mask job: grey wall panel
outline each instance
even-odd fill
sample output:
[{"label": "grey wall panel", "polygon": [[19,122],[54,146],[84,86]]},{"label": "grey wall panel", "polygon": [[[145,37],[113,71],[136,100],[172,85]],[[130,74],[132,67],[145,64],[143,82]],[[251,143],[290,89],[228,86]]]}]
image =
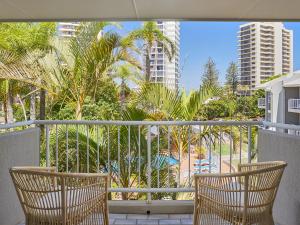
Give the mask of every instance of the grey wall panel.
[{"label": "grey wall panel", "polygon": [[285,133],[277,133],[272,131],[264,130],[260,130],[258,136],[258,152],[259,150],[258,159],[260,161],[271,161],[282,160],[288,162],[288,165],[284,173],[277,196],[274,207],[274,214],[275,222],[280,225],[300,225],[300,137],[289,135]]},{"label": "grey wall panel", "polygon": [[24,221],[24,216],[16,194],[15,189],[11,180],[9,173],[9,168],[13,166],[20,166],[39,165],[39,141],[40,133],[38,128],[30,128],[25,130],[21,131],[5,133],[0,135],[0,205],[0,225],[14,225],[18,224],[22,221]]}]

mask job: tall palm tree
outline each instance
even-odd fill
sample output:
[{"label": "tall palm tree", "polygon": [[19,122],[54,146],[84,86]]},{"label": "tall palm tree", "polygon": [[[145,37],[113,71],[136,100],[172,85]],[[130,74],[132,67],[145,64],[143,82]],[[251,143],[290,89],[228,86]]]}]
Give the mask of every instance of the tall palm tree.
[{"label": "tall palm tree", "polygon": [[124,110],[126,97],[126,87],[130,81],[136,84],[137,85],[141,85],[143,81],[143,79],[137,67],[133,66],[132,65],[127,63],[128,64],[117,65],[116,67],[111,74],[111,77],[114,78],[121,78],[120,91],[121,109]]},{"label": "tall palm tree", "polygon": [[[40,61],[42,59],[51,51],[52,47],[50,43],[55,31],[55,23],[2,23],[0,26],[0,37],[3,37],[0,44],[0,77],[9,80],[15,80],[27,83],[31,87],[30,116],[31,118],[35,118],[35,104],[36,86],[41,87],[47,84],[43,77]],[[9,81],[7,81],[8,87],[9,85]]]},{"label": "tall palm tree", "polygon": [[[188,95],[183,91],[179,92],[175,92],[162,85],[158,84],[152,84],[148,85],[144,85],[138,94],[136,99],[134,100],[137,107],[142,107],[151,111],[150,116],[151,120],[191,121],[196,119],[196,116],[203,104],[207,99],[215,95],[217,91],[216,89],[205,88],[201,88],[196,91],[191,91]],[[188,143],[189,138],[193,144],[195,142],[200,138],[196,135],[192,135],[191,128],[188,126],[183,126],[180,131],[175,128],[171,130],[171,133],[173,141],[173,145],[177,150],[180,149],[184,152],[187,152]],[[210,138],[210,131],[207,126],[202,131],[203,138]],[[167,127],[163,127],[165,134],[169,132]]]},{"label": "tall palm tree", "polygon": [[143,49],[145,53],[145,69],[146,81],[149,82],[150,80],[150,56],[152,47],[156,45],[161,45],[163,48],[163,50],[170,61],[172,60],[176,52],[177,51],[174,43],[166,36],[159,30],[155,22],[151,21],[147,22],[145,22],[141,28],[133,31],[128,35],[133,39],[138,40],[142,40],[143,42]]},{"label": "tall palm tree", "polygon": [[[15,91],[13,90],[17,87],[15,79],[10,79],[13,77],[18,76],[16,75],[22,72],[20,68],[24,66],[23,61],[24,63],[24,58],[23,54],[18,54],[13,52],[9,50],[0,49],[0,74],[1,82],[0,80],[1,86],[1,93],[3,101],[4,111],[5,122],[10,123],[14,122],[13,107],[13,103]],[[23,70],[22,70],[23,73],[25,71]],[[17,73],[15,72],[18,71]]]},{"label": "tall palm tree", "polygon": [[134,49],[134,43],[127,38],[128,37],[123,38],[115,32],[109,32],[99,35],[99,34],[107,23],[83,23],[79,29],[77,35],[71,39],[67,51],[59,56],[57,68],[54,72],[57,79],[57,82],[65,96],[68,100],[76,102],[76,119],[82,119],[82,107],[87,96],[91,96],[93,100],[99,87],[98,84],[102,77],[111,73],[111,69],[118,63],[123,62],[127,62],[138,67],[139,67],[138,61],[133,57],[131,53]]}]

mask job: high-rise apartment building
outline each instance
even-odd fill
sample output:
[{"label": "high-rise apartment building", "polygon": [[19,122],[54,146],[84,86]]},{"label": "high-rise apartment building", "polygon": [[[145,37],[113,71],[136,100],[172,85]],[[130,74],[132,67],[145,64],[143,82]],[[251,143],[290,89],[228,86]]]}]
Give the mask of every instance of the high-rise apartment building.
[{"label": "high-rise apartment building", "polygon": [[58,35],[58,36],[63,37],[74,37],[76,34],[76,30],[78,26],[79,28],[80,23],[78,22],[59,22],[57,27]]},{"label": "high-rise apartment building", "polygon": [[245,87],[243,91],[250,95],[254,89],[264,80],[274,75],[293,73],[293,30],[287,30],[281,22],[252,22],[240,26],[240,30],[238,35],[239,43],[239,56],[240,78],[241,85]]},{"label": "high-rise apartment building", "polygon": [[171,21],[157,21],[157,26],[163,33],[167,37],[174,42],[176,50],[174,58],[170,62],[163,48],[163,46],[158,43],[154,44],[153,48],[151,49],[150,62],[151,67],[150,72],[150,78],[152,82],[157,83],[163,83],[169,88],[173,90],[178,90],[180,72],[179,67],[179,61],[180,39],[180,26],[179,22]]}]

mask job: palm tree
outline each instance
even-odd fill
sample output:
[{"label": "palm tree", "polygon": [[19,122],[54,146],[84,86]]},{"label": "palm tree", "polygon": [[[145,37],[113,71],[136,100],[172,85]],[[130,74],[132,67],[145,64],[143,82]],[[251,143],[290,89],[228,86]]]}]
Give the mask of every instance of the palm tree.
[{"label": "palm tree", "polygon": [[132,81],[134,83],[138,85],[141,85],[143,81],[142,77],[138,70],[138,68],[127,63],[128,64],[117,65],[116,67],[111,74],[111,77],[114,78],[119,78],[121,79],[120,90],[121,109],[124,110],[125,105],[126,93],[126,86],[128,86],[128,81]]},{"label": "palm tree", "polygon": [[58,59],[57,68],[54,72],[59,86],[67,100],[76,102],[76,119],[82,119],[82,108],[86,97],[90,96],[94,99],[99,87],[98,84],[101,78],[111,73],[111,69],[118,63],[123,62],[127,62],[135,66],[139,67],[138,61],[133,57],[131,53],[134,49],[134,43],[127,38],[128,37],[123,38],[115,32],[107,32],[100,36],[99,34],[108,23],[83,23],[79,29],[77,35],[71,39],[67,50],[65,54],[61,54]]},{"label": "palm tree", "polygon": [[[52,49],[50,42],[55,32],[55,23],[2,23],[0,26],[0,36],[4,36],[0,45],[0,77],[9,80],[15,80],[24,82],[29,84],[31,90],[30,113],[31,120],[35,118],[35,104],[36,86],[41,87],[47,84],[43,77],[40,60],[44,58]],[[9,81],[7,81],[7,85],[9,88]],[[8,92],[7,96],[9,96]]]},{"label": "palm tree", "polygon": [[175,54],[177,50],[174,43],[166,36],[159,30],[155,22],[149,21],[150,22],[145,22],[142,27],[142,28],[135,30],[128,35],[132,39],[138,40],[142,40],[144,44],[143,45],[143,49],[145,53],[145,69],[146,81],[149,82],[150,80],[150,56],[152,47],[156,45],[161,46],[167,57],[168,57],[169,61],[171,61]]},{"label": "palm tree", "polygon": [[[15,75],[20,73],[23,66],[24,58],[23,54],[19,54],[9,51],[11,50],[6,50],[0,49],[0,71],[1,85],[1,89],[3,100],[5,122],[10,123],[14,122],[13,107],[13,103],[15,91],[14,90],[17,85],[16,84],[16,79],[10,79]],[[15,72],[18,70],[18,73]],[[24,72],[24,70],[21,71]]]},{"label": "palm tree", "polygon": [[[216,89],[205,88],[201,88],[196,91],[191,91],[188,96],[184,91],[179,92],[175,92],[162,85],[158,84],[152,84],[148,85],[144,85],[138,94],[135,100],[136,107],[142,107],[145,109],[150,111],[150,119],[155,120],[185,121],[190,121],[195,120],[198,112],[206,100],[211,97],[216,93]],[[187,152],[188,146],[188,140],[194,143],[199,139],[199,135],[193,135],[193,132],[191,132],[191,127],[187,126],[182,126],[181,130],[174,128],[171,130],[171,134],[173,141],[173,145],[178,151],[180,148],[183,152]],[[210,138],[208,127],[204,127],[202,131],[203,138]],[[169,132],[167,127],[163,127],[165,134]]]},{"label": "palm tree", "polygon": [[[58,163],[58,171],[66,171],[95,172],[100,171],[110,173],[111,182],[112,188],[117,186],[126,188],[137,187],[139,183],[141,188],[147,187],[147,126],[117,126],[91,126],[80,126],[68,125],[68,128],[64,125],[57,125],[57,132],[50,131],[51,165],[54,166]],[[164,187],[167,183],[174,184],[174,180],[172,176],[168,177],[167,160],[157,160],[157,148],[152,144],[151,153],[151,162],[152,168],[159,168],[159,173],[160,179],[159,186]],[[123,114],[123,120],[144,120],[148,118],[148,114],[136,108],[128,108]],[[132,193],[122,193],[122,199],[124,200],[137,197]],[[157,178],[158,170],[152,170],[152,184],[157,184]],[[68,144],[68,163],[67,165],[66,147]],[[57,155],[58,162],[56,160],[56,152]],[[162,197],[157,194],[157,198]],[[66,139],[66,134],[69,137]],[[130,138],[130,143],[127,139]]]}]

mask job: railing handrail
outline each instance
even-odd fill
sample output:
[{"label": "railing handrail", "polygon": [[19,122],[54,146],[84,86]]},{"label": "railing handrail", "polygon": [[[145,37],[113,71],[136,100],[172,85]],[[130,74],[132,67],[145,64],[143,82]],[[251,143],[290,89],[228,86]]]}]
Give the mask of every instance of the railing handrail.
[{"label": "railing handrail", "polygon": [[40,125],[63,124],[72,124],[95,125],[217,125],[222,126],[222,125],[226,126],[231,125],[262,125],[265,127],[271,127],[285,129],[300,130],[300,125],[289,124],[279,123],[275,123],[264,121],[110,121],[88,120],[37,120],[33,121],[32,119],[28,121],[24,121],[6,124],[0,124],[0,129],[7,129],[24,126],[29,126],[35,124]]},{"label": "railing handrail", "polygon": [[263,125],[263,121],[255,121],[251,120],[243,121],[232,121],[234,120],[226,121],[210,121],[212,120],[206,121],[124,121],[116,120],[112,121],[98,120],[36,120],[35,119],[34,124],[41,125],[62,124],[94,125],[166,125],[170,126],[174,125],[178,126],[187,125],[207,125],[228,126],[233,125],[237,126],[242,125]]},{"label": "railing handrail", "polygon": [[10,123],[4,124],[0,124],[0,129],[7,129],[19,127],[24,126],[29,126],[35,124],[35,121],[31,120],[27,121],[25,121]]},{"label": "railing handrail", "polygon": [[288,124],[279,123],[275,123],[263,121],[263,126],[266,127],[271,127],[283,129],[296,130],[300,130],[300,125]]}]

